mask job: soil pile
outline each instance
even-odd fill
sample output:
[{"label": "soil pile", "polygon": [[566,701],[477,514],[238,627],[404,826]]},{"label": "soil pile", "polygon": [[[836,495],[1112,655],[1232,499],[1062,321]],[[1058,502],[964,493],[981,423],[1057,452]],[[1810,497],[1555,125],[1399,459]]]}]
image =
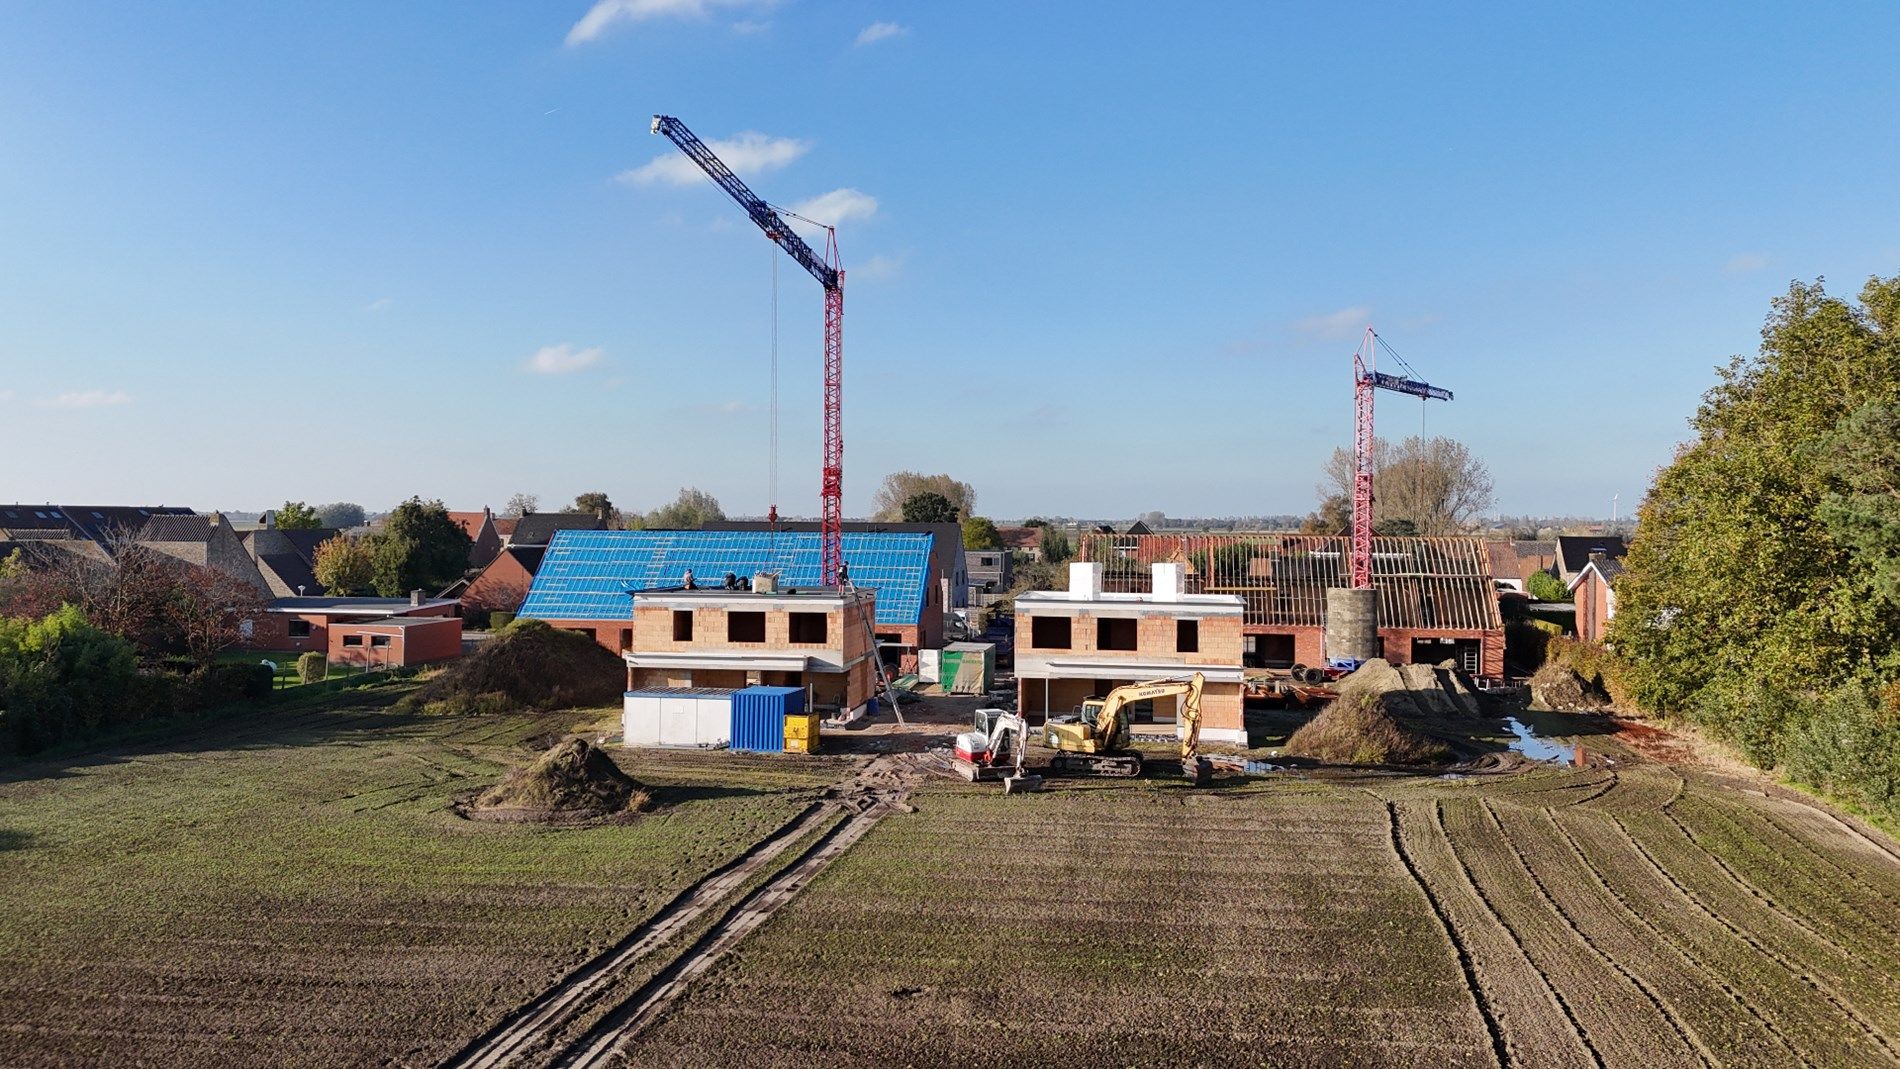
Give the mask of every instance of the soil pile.
[{"label": "soil pile", "polygon": [[549,709],[611,703],[622,695],[625,669],[620,659],[584,635],[552,628],[537,619],[515,622],[426,684],[414,696],[414,702],[446,712],[482,712],[527,706]]},{"label": "soil pile", "polygon": [[1427,664],[1393,665],[1382,659],[1371,659],[1339,681],[1336,688],[1341,698],[1357,695],[1373,699],[1390,715],[1428,720],[1476,718],[1482,715],[1476,690],[1469,676],[1451,662],[1435,666]]},{"label": "soil pile", "polygon": [[522,821],[529,820],[574,821],[595,819],[645,809],[650,797],[635,780],[625,774],[604,752],[581,738],[568,738],[553,747],[525,768],[515,770],[469,805],[466,815],[478,819]]},{"label": "soil pile", "polygon": [[1384,765],[1412,765],[1441,763],[1452,757],[1448,746],[1404,724],[1375,691],[1363,690],[1343,694],[1289,738],[1283,750],[1285,754],[1312,758],[1331,764]]},{"label": "soil pile", "polygon": [[1610,697],[1605,689],[1568,666],[1548,661],[1530,679],[1531,709],[1570,712],[1603,712],[1611,705]]}]

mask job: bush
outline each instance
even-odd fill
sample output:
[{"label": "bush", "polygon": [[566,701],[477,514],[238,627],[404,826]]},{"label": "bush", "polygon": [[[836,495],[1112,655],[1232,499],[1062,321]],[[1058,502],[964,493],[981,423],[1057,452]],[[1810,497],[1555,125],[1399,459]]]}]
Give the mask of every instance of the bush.
[{"label": "bush", "polygon": [[261,664],[234,664],[226,663],[202,667],[175,678],[171,711],[177,714],[185,715],[249,700],[267,699],[272,692],[275,676],[271,669]]},{"label": "bush", "polygon": [[487,627],[491,630],[498,631],[506,629],[515,622],[516,616],[515,612],[495,610],[488,613]]},{"label": "bush", "polygon": [[466,608],[463,612],[463,625],[465,631],[476,631],[489,630],[493,626],[492,619],[493,614],[490,610],[478,608]]},{"label": "bush", "polygon": [[139,717],[127,700],[135,695],[136,661],[133,645],[88,624],[80,611],[69,604],[36,621],[0,617],[0,735],[22,753],[32,753],[65,740],[90,735],[114,721]]},{"label": "bush", "polygon": [[1571,600],[1571,595],[1562,580],[1546,571],[1540,570],[1531,574],[1526,581],[1526,590],[1534,598],[1540,601],[1566,602]]},{"label": "bush", "polygon": [[1900,692],[1890,685],[1884,693],[1854,681],[1820,695],[1802,716],[1785,725],[1779,746],[1789,775],[1795,780],[1871,810],[1900,817]]},{"label": "bush", "polygon": [[1573,669],[1586,683],[1608,694],[1612,708],[1628,712],[1638,707],[1632,697],[1627,663],[1614,652],[1601,644],[1588,642],[1572,637],[1555,636],[1549,639],[1545,649],[1547,662]]},{"label": "bush", "polygon": [[313,650],[300,655],[296,661],[299,681],[306,684],[320,682],[327,677],[328,668],[326,655]]}]

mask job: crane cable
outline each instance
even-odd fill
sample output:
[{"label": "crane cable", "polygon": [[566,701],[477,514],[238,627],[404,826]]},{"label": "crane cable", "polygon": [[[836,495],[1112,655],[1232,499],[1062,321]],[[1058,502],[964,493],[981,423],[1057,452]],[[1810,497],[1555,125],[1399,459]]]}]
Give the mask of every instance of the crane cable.
[{"label": "crane cable", "polygon": [[[1396,361],[1411,377],[1422,381],[1424,377],[1386,342],[1375,330],[1372,334],[1376,344],[1376,349],[1382,349]],[[1420,441],[1422,445],[1427,439],[1426,420],[1429,407],[1426,398],[1421,396],[1419,400],[1421,405],[1421,424]]]},{"label": "crane cable", "polygon": [[[772,281],[771,298],[769,402],[768,485],[768,507],[775,518],[778,494],[779,412],[778,398],[779,289],[778,249],[775,245],[768,249]],[[774,522],[772,533],[775,542],[777,530]]]}]

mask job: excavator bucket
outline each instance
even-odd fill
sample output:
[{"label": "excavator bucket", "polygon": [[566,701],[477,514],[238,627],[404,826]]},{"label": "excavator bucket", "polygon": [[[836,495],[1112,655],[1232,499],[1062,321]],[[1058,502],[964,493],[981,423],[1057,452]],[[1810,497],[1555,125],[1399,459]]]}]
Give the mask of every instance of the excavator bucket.
[{"label": "excavator bucket", "polygon": [[1019,773],[1006,777],[1003,781],[1005,795],[1040,791],[1043,783],[1043,777],[1037,774]]},{"label": "excavator bucket", "polygon": [[1213,768],[1212,763],[1208,758],[1197,756],[1183,760],[1183,775],[1196,787],[1205,787],[1210,786],[1213,778]]}]

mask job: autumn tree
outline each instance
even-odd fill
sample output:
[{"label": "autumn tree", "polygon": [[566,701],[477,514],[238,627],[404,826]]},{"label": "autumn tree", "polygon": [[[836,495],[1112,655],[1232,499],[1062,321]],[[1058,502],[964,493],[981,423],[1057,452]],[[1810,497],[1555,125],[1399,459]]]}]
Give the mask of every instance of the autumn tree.
[{"label": "autumn tree", "polygon": [[537,495],[524,492],[516,492],[509,497],[501,513],[503,517],[518,518],[534,512],[538,509],[539,499]]},{"label": "autumn tree", "polygon": [[[1432,536],[1467,532],[1492,503],[1493,481],[1485,464],[1461,443],[1445,437],[1421,438],[1413,435],[1394,445],[1381,438],[1374,442],[1374,525],[1389,519],[1409,519],[1419,534]],[[1324,510],[1344,508],[1349,530],[1355,468],[1352,450],[1337,448],[1324,468],[1325,482],[1317,488],[1322,501],[1322,519],[1332,519]]]},{"label": "autumn tree", "polygon": [[1319,508],[1304,519],[1299,528],[1300,533],[1337,536],[1351,534],[1352,510],[1350,496],[1338,494],[1325,495]]},{"label": "autumn tree", "polygon": [[340,533],[318,544],[314,554],[313,569],[316,580],[329,593],[336,596],[351,596],[370,590],[374,579],[374,566],[370,548],[363,542]]},{"label": "autumn tree", "polygon": [[315,529],[323,525],[317,510],[301,501],[287,501],[274,512],[275,525],[278,529],[287,530]]},{"label": "autumn tree", "polygon": [[179,570],[175,585],[165,604],[165,616],[175,630],[187,654],[199,665],[210,664],[219,652],[237,644],[242,636],[242,622],[260,616],[265,606],[259,590],[248,582],[210,568],[187,566]]},{"label": "autumn tree", "polygon": [[1070,560],[1074,553],[1074,547],[1064,531],[1060,528],[1045,523],[1042,527],[1038,541],[1038,550],[1040,558],[1046,563],[1057,564]]},{"label": "autumn tree", "polygon": [[695,488],[682,488],[674,502],[648,513],[643,519],[643,526],[652,529],[671,529],[684,530],[697,529],[707,522],[723,520],[727,517],[714,495]]},{"label": "autumn tree", "polygon": [[957,480],[946,474],[927,475],[915,472],[903,471],[887,475],[873,498],[874,520],[888,522],[903,520],[905,503],[921,493],[936,493],[950,502],[957,517],[974,514],[975,492],[971,484]]}]

